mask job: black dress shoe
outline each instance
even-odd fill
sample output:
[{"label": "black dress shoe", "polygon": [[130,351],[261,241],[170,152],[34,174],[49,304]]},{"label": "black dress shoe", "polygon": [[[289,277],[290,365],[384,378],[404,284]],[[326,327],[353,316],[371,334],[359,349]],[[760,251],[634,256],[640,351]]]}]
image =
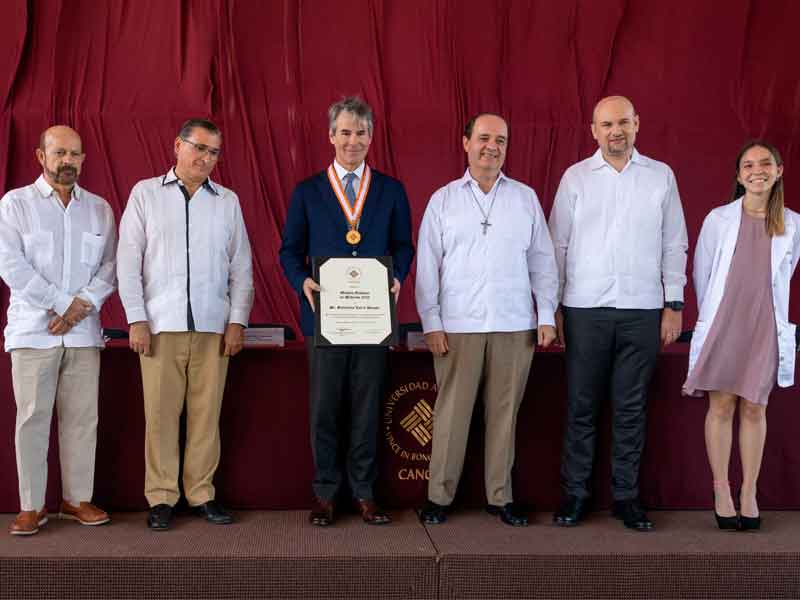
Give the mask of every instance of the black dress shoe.
[{"label": "black dress shoe", "polygon": [[528,525],[528,518],[526,513],[518,506],[513,503],[508,503],[503,506],[498,506],[490,504],[486,506],[486,512],[491,515],[499,516],[501,521],[508,525],[518,527],[523,527]]},{"label": "black dress shoe", "polygon": [[429,500],[427,500],[423,507],[418,512],[420,520],[423,524],[430,525],[435,525],[444,523],[447,519],[445,506],[437,504]]},{"label": "black dress shoe", "polygon": [[148,528],[154,531],[164,531],[169,529],[174,514],[173,507],[167,504],[159,504],[150,508],[147,519]]},{"label": "black dress shoe", "polygon": [[558,510],[553,516],[553,521],[556,525],[568,527],[575,526],[583,519],[587,511],[587,501],[572,495],[568,495],[562,500]]},{"label": "black dress shoe", "polygon": [[233,523],[233,517],[227,512],[214,500],[211,500],[203,504],[193,507],[193,511],[195,514],[204,518],[210,523],[220,525],[225,525]]},{"label": "black dress shoe", "polygon": [[648,518],[637,499],[629,499],[631,500],[614,501],[613,505],[612,514],[623,522],[626,527],[639,531],[649,531],[653,529],[654,525]]}]

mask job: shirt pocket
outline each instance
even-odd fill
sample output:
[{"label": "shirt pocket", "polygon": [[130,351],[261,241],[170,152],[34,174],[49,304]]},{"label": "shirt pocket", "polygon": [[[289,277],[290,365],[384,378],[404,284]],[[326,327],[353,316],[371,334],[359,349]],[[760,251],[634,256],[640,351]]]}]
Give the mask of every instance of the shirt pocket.
[{"label": "shirt pocket", "polygon": [[106,236],[94,234],[90,232],[84,232],[82,237],[81,252],[81,262],[92,269],[98,265],[103,255],[106,241]]},{"label": "shirt pocket", "polygon": [[54,241],[53,231],[38,231],[33,233],[23,234],[24,254],[36,267],[44,268],[50,265],[53,259]]},{"label": "shirt pocket", "polygon": [[473,280],[466,280],[454,285],[443,293],[441,297],[441,314],[444,319],[459,320],[470,319],[474,320],[479,319],[484,319],[486,316],[486,308],[485,303],[481,301],[480,295],[477,289],[479,285]]}]

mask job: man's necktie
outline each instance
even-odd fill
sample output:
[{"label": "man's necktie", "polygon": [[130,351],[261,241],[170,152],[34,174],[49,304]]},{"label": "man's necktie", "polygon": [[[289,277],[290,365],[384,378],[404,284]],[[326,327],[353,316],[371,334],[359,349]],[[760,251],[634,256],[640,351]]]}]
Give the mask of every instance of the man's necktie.
[{"label": "man's necktie", "polygon": [[354,181],[356,177],[354,173],[350,172],[344,176],[345,182],[345,194],[350,204],[351,210],[354,206],[356,201],[356,194],[354,188]]}]

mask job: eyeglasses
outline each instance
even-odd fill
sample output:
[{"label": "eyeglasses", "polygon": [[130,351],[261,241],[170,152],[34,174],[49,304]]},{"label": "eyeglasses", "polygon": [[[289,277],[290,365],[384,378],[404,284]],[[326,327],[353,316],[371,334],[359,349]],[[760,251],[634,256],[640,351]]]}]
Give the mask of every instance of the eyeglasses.
[{"label": "eyeglasses", "polygon": [[192,141],[188,139],[180,137],[181,140],[188,143],[193,146],[198,153],[202,155],[208,154],[211,158],[216,160],[220,157],[222,150],[218,148],[211,147],[204,144],[199,144]]}]

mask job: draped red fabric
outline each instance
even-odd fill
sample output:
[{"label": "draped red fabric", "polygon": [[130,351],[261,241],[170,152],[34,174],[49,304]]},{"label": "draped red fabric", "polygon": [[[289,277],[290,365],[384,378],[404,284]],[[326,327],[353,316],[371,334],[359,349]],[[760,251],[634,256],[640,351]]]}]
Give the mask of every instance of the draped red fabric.
[{"label": "draped red fabric", "polygon": [[[333,153],[327,138],[326,107],[343,95],[358,93],[374,106],[377,126],[369,160],[373,166],[401,179],[408,190],[416,229],[432,191],[464,173],[465,162],[460,133],[467,118],[478,111],[495,111],[507,117],[512,131],[506,173],[533,186],[548,213],[563,170],[595,149],[588,127],[594,102],[607,94],[625,94],[633,100],[641,117],[639,151],[670,164],[676,173],[692,243],[708,210],[728,200],[736,151],[748,137],[766,137],[781,149],[786,160],[787,205],[800,208],[794,192],[800,153],[800,75],[795,56],[800,4],[794,0],[678,0],[645,2],[620,0],[341,0],[329,3],[323,0],[4,0],[0,38],[0,187],[5,190],[30,183],[40,172],[33,153],[40,131],[54,123],[68,123],[80,132],[88,156],[80,183],[109,200],[119,218],[135,181],[167,171],[172,162],[172,142],[182,121],[191,116],[211,117],[224,132],[224,154],[215,177],[239,193],[253,248],[256,297],[252,321],[286,322],[297,328],[297,298],[282,277],[277,254],[289,196],[295,183],[329,164]],[[416,321],[413,269],[400,297],[400,321]],[[122,326],[126,320],[115,296],[104,309],[106,326]],[[690,327],[696,313],[690,289],[685,324]],[[800,318],[800,290],[794,285],[793,320]]]}]

